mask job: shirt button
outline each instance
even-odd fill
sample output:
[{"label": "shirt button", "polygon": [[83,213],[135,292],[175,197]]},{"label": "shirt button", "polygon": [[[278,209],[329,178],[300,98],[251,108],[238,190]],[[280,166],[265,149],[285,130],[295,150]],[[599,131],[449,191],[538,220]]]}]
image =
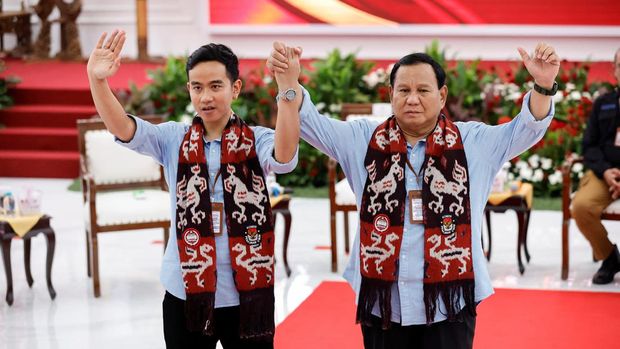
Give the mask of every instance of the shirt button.
[{"label": "shirt button", "polygon": [[214,174],[212,171],[211,176],[215,176],[215,172]]},{"label": "shirt button", "polygon": [[403,282],[402,280],[400,283],[401,286],[404,286],[405,284],[404,280]]}]

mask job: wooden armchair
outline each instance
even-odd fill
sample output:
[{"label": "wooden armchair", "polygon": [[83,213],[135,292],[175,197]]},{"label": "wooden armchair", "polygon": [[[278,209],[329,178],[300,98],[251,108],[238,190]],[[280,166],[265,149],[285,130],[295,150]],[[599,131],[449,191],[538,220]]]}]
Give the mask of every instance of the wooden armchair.
[{"label": "wooden armchair", "polygon": [[[561,276],[562,280],[568,279],[569,265],[569,230],[571,217],[571,201],[574,195],[575,188],[573,188],[571,178],[571,173],[574,165],[583,162],[583,158],[577,158],[567,162],[562,168],[563,177],[562,198],[562,263]],[[620,198],[610,204],[603,212],[601,219],[604,220],[620,220]]]},{"label": "wooden armchair", "polygon": [[[164,249],[168,240],[170,221],[170,199],[162,167],[152,159],[116,144],[113,135],[107,131],[101,119],[77,120],[78,134],[78,144],[80,156],[80,171],[83,194],[87,257],[87,274],[93,278],[93,289],[95,297],[100,297],[100,290],[98,256],[98,234],[117,231],[158,228],[164,229]],[[159,117],[144,117],[153,124],[164,121]]]},{"label": "wooden armchair", "polygon": [[[346,253],[349,253],[349,221],[348,213],[357,211],[356,200],[355,195],[349,185],[343,173],[338,168],[337,162],[333,159],[329,157],[327,166],[328,168],[328,181],[330,208],[330,226],[331,248],[331,268],[332,272],[336,272],[338,268],[337,255],[337,227],[336,216],[338,212],[342,212],[344,219],[344,241]],[[391,114],[391,105],[386,103],[346,103],[342,105],[341,114],[342,120],[352,120],[358,118],[375,118],[382,121]]]}]

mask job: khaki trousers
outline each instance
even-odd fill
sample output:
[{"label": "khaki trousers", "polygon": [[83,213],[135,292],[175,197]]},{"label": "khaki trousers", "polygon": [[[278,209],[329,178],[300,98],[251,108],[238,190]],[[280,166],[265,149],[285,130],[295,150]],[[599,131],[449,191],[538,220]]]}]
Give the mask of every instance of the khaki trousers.
[{"label": "khaki trousers", "polygon": [[603,260],[609,256],[613,249],[613,245],[608,237],[608,233],[601,221],[601,216],[603,211],[608,205],[614,201],[611,196],[609,191],[609,187],[605,181],[600,179],[589,169],[581,179],[578,190],[573,198],[571,208],[571,213],[579,229],[590,243],[593,249],[595,260]]}]

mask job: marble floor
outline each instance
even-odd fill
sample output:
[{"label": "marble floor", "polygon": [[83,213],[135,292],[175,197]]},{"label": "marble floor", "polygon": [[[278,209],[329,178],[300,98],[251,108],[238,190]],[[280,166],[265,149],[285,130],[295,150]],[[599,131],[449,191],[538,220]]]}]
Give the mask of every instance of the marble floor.
[{"label": "marble floor", "polygon": [[[0,185],[14,188],[33,187],[43,191],[43,210],[53,217],[52,225],[56,233],[56,251],[51,279],[58,294],[55,300],[51,301],[45,283],[45,240],[40,236],[32,241],[32,272],[35,282],[31,289],[27,286],[23,263],[23,242],[15,240],[12,247],[12,257],[15,301],[11,307],[5,302],[6,280],[4,276],[0,276],[0,349],[43,348],[163,348],[161,305],[164,291],[159,282],[159,272],[163,246],[161,231],[151,230],[105,234],[99,237],[100,250],[101,298],[93,298],[91,281],[86,275],[85,241],[82,214],[81,194],[67,190],[70,180],[0,178]],[[493,237],[493,255],[488,267],[495,287],[539,289],[580,290],[600,292],[620,292],[620,274],[611,285],[593,286],[590,280],[599,263],[593,263],[589,245],[572,223],[570,236],[571,256],[571,271],[567,282],[560,279],[561,216],[559,212],[533,211],[529,231],[529,247],[532,257],[523,276],[519,274],[516,261],[516,218],[514,213],[494,214],[492,223],[496,231]],[[310,199],[296,198],[291,201],[293,224],[288,256],[293,275],[287,278],[282,263],[276,265],[276,322],[280,324],[323,280],[343,280],[341,275],[348,257],[341,248],[338,273],[330,273],[330,251],[320,247],[329,245],[328,199]],[[620,243],[620,223],[609,222],[612,240]],[[280,221],[276,230],[277,239],[282,237]],[[281,245],[277,245],[276,258],[281,256]],[[356,226],[356,220],[352,218],[351,226]]]}]

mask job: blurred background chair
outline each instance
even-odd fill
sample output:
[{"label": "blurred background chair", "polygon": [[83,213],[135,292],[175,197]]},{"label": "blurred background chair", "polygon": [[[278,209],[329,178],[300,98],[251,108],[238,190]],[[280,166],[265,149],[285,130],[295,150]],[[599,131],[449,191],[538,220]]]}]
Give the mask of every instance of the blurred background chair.
[{"label": "blurred background chair", "polygon": [[[114,137],[106,128],[101,119],[77,120],[78,134],[78,144],[80,156],[80,170],[84,207],[84,216],[86,235],[87,261],[87,273],[93,280],[93,291],[96,298],[100,296],[98,244],[98,234],[118,231],[160,228],[164,229],[164,249],[168,240],[170,221],[170,199],[162,167],[150,157],[135,152],[115,143]],[[164,120],[159,117],[144,117],[144,119],[153,123],[159,123]]]}]

